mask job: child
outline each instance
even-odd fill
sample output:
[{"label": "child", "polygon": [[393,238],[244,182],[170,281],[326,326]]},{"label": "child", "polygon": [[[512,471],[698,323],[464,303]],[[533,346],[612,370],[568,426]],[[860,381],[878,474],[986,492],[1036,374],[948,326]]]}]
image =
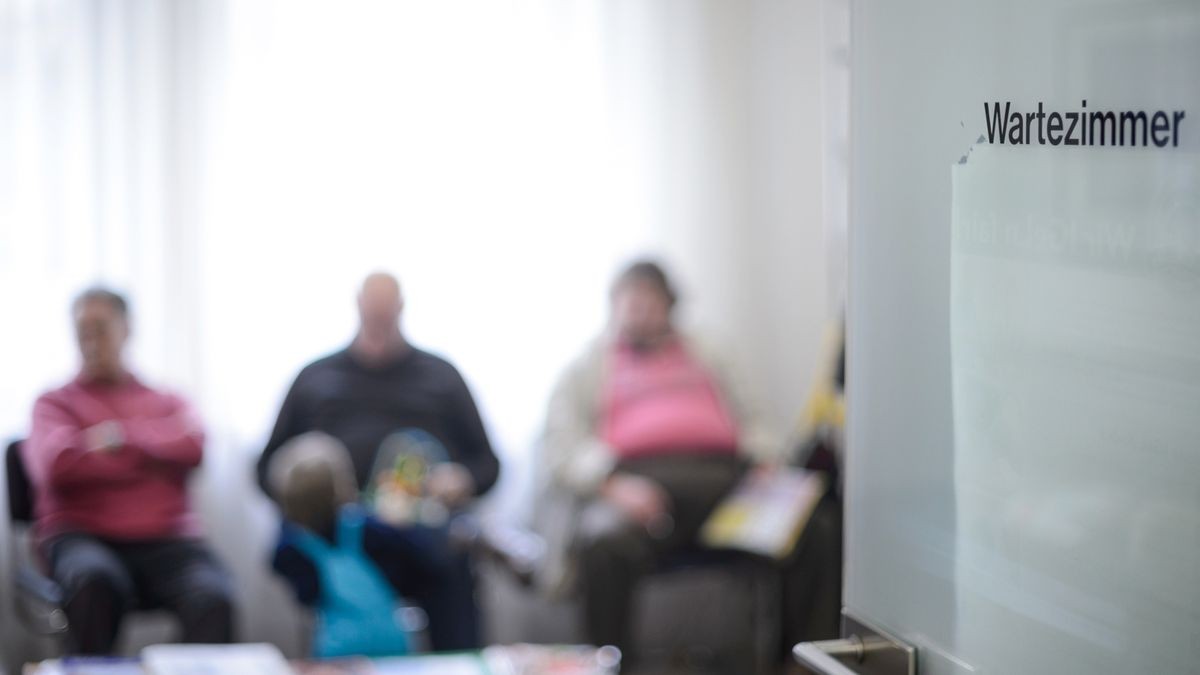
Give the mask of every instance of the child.
[{"label": "child", "polygon": [[314,432],[297,437],[281,449],[271,468],[271,484],[283,511],[284,519],[273,562],[275,568],[283,572],[284,560],[301,557],[316,570],[317,587],[292,587],[301,602],[315,607],[317,622],[312,651],[314,657],[367,656],[375,657],[401,655],[410,651],[410,638],[398,619],[400,604],[392,585],[363,549],[364,531],[373,525],[372,518],[358,505],[352,465],[344,445],[329,435]]}]

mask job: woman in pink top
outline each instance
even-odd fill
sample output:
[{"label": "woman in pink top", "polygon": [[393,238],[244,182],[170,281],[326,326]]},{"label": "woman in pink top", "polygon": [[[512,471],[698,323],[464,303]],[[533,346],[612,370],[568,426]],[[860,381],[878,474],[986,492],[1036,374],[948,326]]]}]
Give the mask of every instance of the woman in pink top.
[{"label": "woman in pink top", "polygon": [[22,446],[22,456],[35,493],[35,532],[52,577],[63,587],[71,653],[104,654],[111,652],[123,613],[135,605],[161,606],[179,615],[184,642],[220,643],[232,640],[232,594],[227,574],[199,539],[199,527],[188,501],[187,479],[202,459],[203,431],[193,412],[181,398],[149,388],[126,370],[122,353],[128,334],[127,304],[120,295],[98,287],[84,292],[72,307],[83,367],[71,383],[40,396],[34,407],[31,435]]},{"label": "woman in pink top", "polygon": [[676,296],[663,270],[653,262],[635,263],[617,278],[611,294],[611,331],[566,371],[551,401],[544,444],[553,483],[570,492],[585,506],[571,526],[572,543],[562,548],[575,552],[574,563],[582,586],[586,635],[593,643],[618,645],[630,660],[629,610],[636,582],[666,554],[692,546],[707,515],[739,479],[749,458],[767,459],[778,447],[762,430],[731,374],[718,360],[675,330],[671,320]]}]

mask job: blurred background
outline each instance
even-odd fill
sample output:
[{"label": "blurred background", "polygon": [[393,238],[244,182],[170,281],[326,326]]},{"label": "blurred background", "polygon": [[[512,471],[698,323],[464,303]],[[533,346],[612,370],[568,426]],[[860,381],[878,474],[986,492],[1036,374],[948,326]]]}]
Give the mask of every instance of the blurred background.
[{"label": "blurred background", "polygon": [[[215,546],[233,569],[239,587],[241,639],[272,641],[294,652],[297,629],[278,619],[291,599],[264,563],[277,521],[250,477],[284,393],[300,365],[348,343],[355,329],[354,290],[366,272],[381,268],[398,274],[408,296],[404,322],[413,342],[453,359],[472,387],[505,470],[489,507],[522,518],[532,470],[529,461],[555,375],[604,322],[608,282],[621,264],[633,256],[653,254],[666,262],[682,286],[684,319],[735,348],[776,431],[792,431],[819,370],[825,328],[841,319],[845,282],[849,24],[847,1],[602,0],[273,1],[0,0],[0,312],[4,325],[0,365],[0,437],[23,436],[34,397],[72,375],[76,362],[68,311],[72,295],[100,280],[128,292],[133,303],[133,362],[149,381],[182,391],[200,406],[210,433],[207,460],[195,492]],[[9,630],[4,653],[15,656],[31,649]]]}]

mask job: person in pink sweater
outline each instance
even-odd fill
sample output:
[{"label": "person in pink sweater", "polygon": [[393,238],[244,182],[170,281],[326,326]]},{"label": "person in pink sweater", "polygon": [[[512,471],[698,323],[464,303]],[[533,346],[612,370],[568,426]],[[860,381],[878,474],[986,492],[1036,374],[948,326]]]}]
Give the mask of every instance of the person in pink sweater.
[{"label": "person in pink sweater", "polygon": [[187,479],[202,461],[204,433],[196,414],[182,398],[147,387],[126,368],[122,353],[129,334],[128,306],[123,297],[107,289],[95,288],[83,292],[71,306],[82,364],[74,380],[39,397],[34,405],[31,434],[20,449],[35,495],[34,531],[39,551],[53,577],[62,587],[69,626],[68,652],[83,654],[111,654],[123,614],[137,606],[164,607],[179,616],[183,642],[222,643],[232,640],[232,592],[228,574],[200,538],[199,523],[188,502]]},{"label": "person in pink sweater", "polygon": [[[726,350],[718,349],[676,326],[676,290],[664,269],[651,259],[633,262],[618,275],[611,287],[609,327],[564,369],[549,403],[541,446],[545,488],[538,498],[537,524],[548,546],[539,580],[545,588],[561,595],[573,592],[580,596],[583,630],[588,642],[621,648],[623,669],[639,661],[635,595],[644,577],[704,549],[699,534],[706,520],[751,466],[763,470],[792,460],[792,448],[782,442],[757,409],[754,396]],[[836,637],[840,606],[840,510],[828,503],[819,506],[789,557],[777,563],[781,586],[777,656],[784,659],[796,641]],[[728,616],[723,627],[733,634],[742,618]],[[696,616],[684,613],[676,630],[682,630]],[[713,610],[698,598],[696,612]]]}]

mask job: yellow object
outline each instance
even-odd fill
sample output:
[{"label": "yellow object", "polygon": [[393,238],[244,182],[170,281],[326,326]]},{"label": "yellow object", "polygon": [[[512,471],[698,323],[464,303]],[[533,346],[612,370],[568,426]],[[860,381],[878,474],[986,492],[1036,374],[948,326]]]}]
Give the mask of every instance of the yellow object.
[{"label": "yellow object", "polygon": [[843,339],[843,331],[840,324],[832,324],[826,332],[824,354],[816,381],[803,408],[799,422],[801,432],[800,437],[807,438],[815,430],[823,426],[830,426],[840,429],[844,427],[845,415],[845,406],[843,394],[835,386],[834,379],[842,351]]}]

